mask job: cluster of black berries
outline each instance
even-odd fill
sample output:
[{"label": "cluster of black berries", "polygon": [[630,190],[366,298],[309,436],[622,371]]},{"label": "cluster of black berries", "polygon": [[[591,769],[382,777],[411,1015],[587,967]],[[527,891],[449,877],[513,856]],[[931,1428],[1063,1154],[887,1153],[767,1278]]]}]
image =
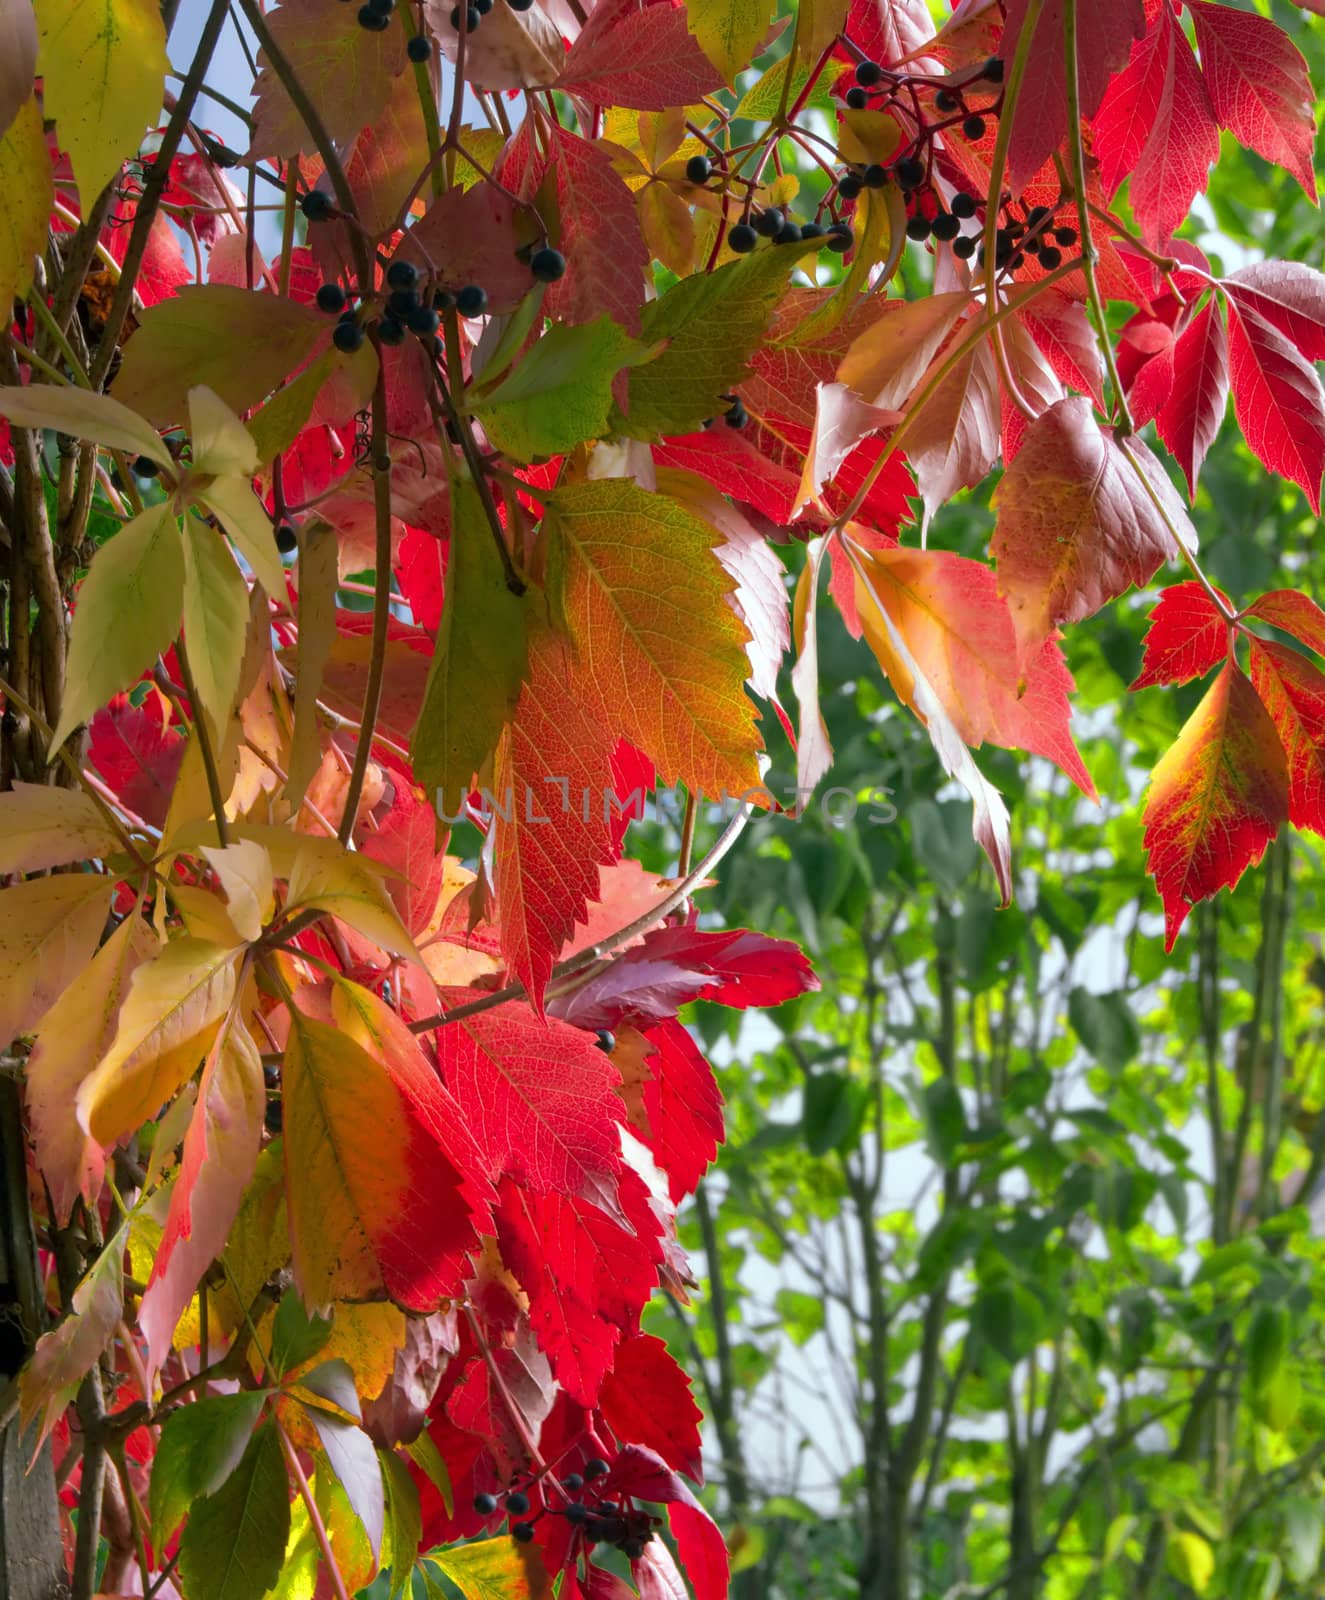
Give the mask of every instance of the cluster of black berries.
[{"label": "cluster of black berries", "polygon": [[[1006,210],[1006,223],[998,229],[995,236],[995,263],[998,268],[1012,274],[1029,263],[1027,258],[1034,258],[1044,271],[1053,271],[1062,264],[1064,250],[1077,243],[1077,231],[1070,226],[1053,226],[1053,209],[1039,204],[1026,209],[1023,216],[1017,216],[1010,205]],[[983,265],[987,257],[983,243],[977,251],[978,264]]]},{"label": "cluster of black berries", "polygon": [[[855,83],[845,92],[845,104],[852,109],[867,109],[874,91],[892,93],[900,86],[919,85],[927,80],[910,78],[904,73],[885,68],[871,60],[861,60],[854,71]],[[944,87],[935,96],[935,108],[943,114],[958,112],[973,125],[979,114],[966,112],[961,94]],[[984,81],[994,85],[1002,84],[1004,77],[1004,63],[1000,57],[990,57],[971,83]],[[985,130],[982,122],[978,130],[962,129],[972,141],[981,138]]]},{"label": "cluster of black berries", "polygon": [[614,1545],[633,1561],[640,1558],[652,1537],[657,1518],[632,1506],[628,1498],[612,1499],[605,1493],[588,1489],[588,1485],[605,1478],[610,1469],[606,1461],[598,1456],[587,1461],[582,1473],[571,1473],[560,1481],[565,1503],[557,1507],[545,1503],[542,1509],[531,1516],[531,1497],[514,1485],[501,1497],[487,1492],[475,1496],[472,1507],[485,1518],[497,1512],[504,1498],[506,1514],[511,1517],[510,1534],[517,1542],[526,1543],[534,1540],[536,1523],[544,1514],[562,1515],[588,1542]]},{"label": "cluster of black berries", "polygon": [[755,248],[761,236],[770,240],[777,246],[808,239],[822,238],[829,249],[842,254],[851,248],[855,238],[848,223],[834,222],[825,226],[814,220],[798,225],[781,207],[766,207],[751,222],[740,222],[727,232],[727,242],[732,251],[739,254],[749,253]]},{"label": "cluster of black berries", "polygon": [[[472,33],[477,29],[482,18],[492,11],[495,0],[468,0],[463,12],[459,4],[453,5],[449,18],[451,26],[458,32],[462,25],[462,14],[465,33]],[[510,9],[517,12],[525,12],[532,8],[534,0],[505,0]]]}]

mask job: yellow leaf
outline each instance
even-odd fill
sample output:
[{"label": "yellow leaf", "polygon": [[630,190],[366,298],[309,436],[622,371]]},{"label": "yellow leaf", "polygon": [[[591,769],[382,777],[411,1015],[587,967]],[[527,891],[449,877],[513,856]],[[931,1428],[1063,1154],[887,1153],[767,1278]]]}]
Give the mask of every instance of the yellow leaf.
[{"label": "yellow leaf", "polygon": [[248,480],[238,474],[216,478],[197,498],[204,508],[214,513],[253,571],[269,597],[282,604],[288,599],[284,569],[275,542],[273,525],[270,517],[256,497]]},{"label": "yellow leaf", "polygon": [[190,512],[182,524],[184,556],[183,621],[189,661],[213,742],[234,707],[245,651],[249,618],[249,591],[224,537]]},{"label": "yellow leaf", "polygon": [[166,945],[154,959],[135,970],[110,1050],[81,1085],[76,1102],[79,1125],[105,1146],[146,1122],[198,1068],[210,1045],[211,1037],[234,998],[239,951],[185,937]]},{"label": "yellow leaf", "polygon": [[25,1070],[26,1098],[38,1161],[60,1219],[66,1218],[79,1192],[91,1202],[99,1189],[105,1160],[99,1146],[87,1136],[70,1112],[77,1090],[92,1065],[105,1053],[113,1039],[119,1011],[132,971],[156,949],[156,940],[138,915],[127,916],[87,967],[82,967],[45,1017]]},{"label": "yellow leaf", "polygon": [[160,7],[153,0],[35,0],[41,47],[37,68],[44,78],[44,111],[56,121],[59,143],[69,154],[85,212],[138,148],[146,128],[157,121],[168,63]]},{"label": "yellow leaf", "polygon": [[440,1569],[460,1591],[465,1600],[538,1600],[551,1595],[551,1586],[536,1545],[518,1543],[510,1538],[498,1538],[459,1545],[430,1553],[426,1560]]},{"label": "yellow leaf", "polygon": [[11,792],[0,795],[0,874],[35,871],[105,854],[120,847],[120,837],[90,797],[81,790],[63,789],[45,785],[16,782]]},{"label": "yellow leaf", "polygon": [[114,880],[102,875],[74,873],[25,882],[0,892],[0,1049],[33,1027],[83,969],[95,951],[109,907]]},{"label": "yellow leaf", "polygon": [[382,882],[379,869],[359,853],[340,850],[334,856],[322,849],[299,849],[288,879],[288,908],[309,907],[325,910],[392,954],[404,956],[423,965],[422,958],[394,908]]},{"label": "yellow leaf", "polygon": [[[393,1373],[396,1353],[404,1345],[406,1324],[404,1313],[387,1302],[337,1302],[333,1307],[332,1330],[325,1344],[308,1360],[285,1374],[283,1384],[286,1389],[298,1389],[300,1376],[332,1359],[342,1360],[350,1369],[360,1402],[372,1401],[380,1394]],[[317,1435],[298,1407],[290,1406],[282,1412],[285,1424],[298,1444],[306,1448],[317,1448]],[[259,1325],[253,1360],[261,1361],[256,1350],[271,1348],[268,1330],[276,1312],[274,1306]],[[326,1406],[326,1399],[304,1390],[304,1398],[316,1405]]]},{"label": "yellow leaf", "polygon": [[130,687],[172,643],[179,630],[184,578],[183,554],[171,502],[166,501],[143,512],[115,533],[98,551],[79,590],[69,646],[65,698],[50,749],[56,750],[74,729],[115,694]]},{"label": "yellow leaf", "polygon": [[738,74],[747,68],[759,51],[769,31],[775,7],[767,0],[687,0],[687,19],[689,30],[712,63],[721,71],[729,84],[734,84]]},{"label": "yellow leaf", "polygon": [[72,386],[62,388],[37,384],[0,388],[0,415],[23,427],[52,429],[135,455],[142,454],[168,468],[173,462],[168,449],[143,417],[109,396]]},{"label": "yellow leaf", "polygon": [[641,226],[646,244],[654,257],[679,276],[688,274],[694,266],[695,238],[694,219],[686,202],[665,183],[656,181],[647,185],[640,194],[639,205]]},{"label": "yellow leaf", "polygon": [[1214,1574],[1216,1556],[1207,1540],[1194,1532],[1180,1531],[1169,1538],[1166,1553],[1167,1563],[1172,1573],[1179,1581],[1200,1594],[1206,1591]]},{"label": "yellow leaf", "polygon": [[[0,210],[0,304],[8,309],[15,298],[25,298],[32,283],[33,261],[44,249],[53,193],[51,165],[35,95],[21,105],[13,121],[0,139],[0,192],[6,199]],[[4,70],[2,41],[0,41],[0,73]]]},{"label": "yellow leaf", "polygon": [[204,385],[196,385],[188,391],[189,429],[192,447],[192,462],[195,469],[213,475],[233,473],[249,476],[256,472],[259,464],[258,451],[253,436],[231,409],[213,390]]},{"label": "yellow leaf", "polygon": [[223,1253],[226,1272],[224,1285],[209,1299],[217,1313],[219,1331],[226,1336],[240,1327],[266,1283],[290,1261],[282,1146],[278,1140],[267,1146],[259,1156],[257,1169],[246,1190]]},{"label": "yellow leaf", "polygon": [[202,853],[215,871],[227,898],[231,920],[244,939],[256,940],[272,914],[274,902],[272,861],[263,845],[249,840],[236,840],[225,848],[203,847]]}]

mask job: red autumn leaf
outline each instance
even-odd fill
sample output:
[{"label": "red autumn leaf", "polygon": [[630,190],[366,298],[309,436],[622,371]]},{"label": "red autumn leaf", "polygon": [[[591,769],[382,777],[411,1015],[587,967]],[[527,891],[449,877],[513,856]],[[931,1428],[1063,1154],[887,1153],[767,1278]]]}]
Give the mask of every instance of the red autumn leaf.
[{"label": "red autumn leaf", "polygon": [[1212,4],[1205,0],[1185,0],[1194,23],[1207,88],[1221,126],[1268,161],[1291,172],[1313,200],[1316,196],[1313,163],[1315,137],[1314,96],[1303,56],[1280,27],[1268,19],[1226,4]]},{"label": "red autumn leaf", "polygon": [[1176,338],[1173,327],[1163,320],[1138,311],[1124,327],[1115,348],[1116,363],[1135,427],[1141,428],[1154,419],[1165,404],[1173,385]]},{"label": "red autumn leaf", "polygon": [[915,52],[935,37],[934,24],[924,0],[850,0],[846,31],[869,58],[885,65],[893,65]]},{"label": "red autumn leaf", "polygon": [[378,827],[363,843],[362,854],[393,869],[383,882],[402,921],[411,936],[418,936],[428,927],[436,911],[446,877],[446,863],[437,841],[438,820],[436,811],[403,776],[395,776],[395,799]]},{"label": "red autumn leaf", "polygon": [[1180,537],[1194,549],[1197,540],[1183,506],[1159,466],[1138,439],[1121,443],[1097,424],[1089,399],[1077,396],[1062,400],[1031,424],[1024,444],[993,496],[998,519],[990,547],[997,563],[999,591],[1008,598],[1022,660],[1030,658],[1060,625],[1085,618],[1131,587],[1144,587],[1164,560],[1177,554],[1173,536],[1152,500],[1158,497]]},{"label": "red autumn leaf", "polygon": [[697,473],[721,492],[761,510],[776,523],[789,524],[799,485],[799,472],[773,462],[744,435],[723,426],[666,440],[652,446],[656,466],[678,468]]},{"label": "red autumn leaf", "polygon": [[681,1563],[698,1600],[726,1600],[729,1580],[729,1564],[725,1542],[719,1529],[681,1478],[652,1449],[632,1444],[619,1451],[603,1483],[620,1493],[665,1504]]},{"label": "red autumn leaf", "polygon": [[1309,596],[1297,590],[1277,590],[1266,593],[1247,609],[1247,614],[1258,618],[1291,634],[1318,654],[1325,656],[1325,611]]},{"label": "red autumn leaf", "polygon": [[434,635],[440,623],[444,596],[444,579],[447,545],[444,541],[416,528],[410,528],[399,544],[395,569],[401,592],[409,604],[414,623]]},{"label": "red autumn leaf", "polygon": [[[929,515],[961,489],[973,485],[985,476],[999,456],[1001,428],[1000,387],[995,360],[987,339],[980,339],[956,364],[921,407],[911,414],[905,437],[906,453]],[[957,329],[959,337],[970,333],[969,323],[961,323]],[[937,359],[947,361],[946,352]]]},{"label": "red autumn leaf", "polygon": [[[615,1092],[620,1079],[608,1056],[584,1032],[551,1018],[542,1020],[525,1004],[513,1001],[499,1008],[446,1023],[436,1033],[438,1065],[443,1081],[460,1104],[478,1151],[479,1172],[493,1181],[508,1175],[534,1194],[564,1194],[586,1199],[614,1217],[623,1215],[616,1197],[620,1158],[621,1103]],[[442,1008],[457,1006],[472,997],[464,991],[442,992]]]},{"label": "red autumn leaf", "polygon": [[564,277],[550,287],[546,300],[547,313],[571,324],[589,322],[606,312],[632,334],[637,334],[649,256],[642,237],[635,199],[603,150],[553,123],[549,131],[561,233],[559,247],[572,264]]},{"label": "red autumn leaf", "polygon": [[675,1019],[665,1019],[643,1035],[655,1051],[645,1060],[648,1074],[641,1091],[649,1128],[646,1142],[668,1178],[670,1199],[675,1203],[694,1191],[724,1141],[723,1100],[711,1065],[699,1049],[688,1029]]},{"label": "red autumn leaf", "polygon": [[1301,485],[1314,512],[1320,514],[1322,477],[1325,473],[1325,392],[1314,369],[1277,329],[1243,304],[1229,303],[1230,371],[1236,414],[1248,446],[1269,469]]},{"label": "red autumn leaf", "polygon": [[652,1448],[668,1465],[697,1483],[703,1483],[700,1430],[702,1414],[692,1398],[690,1380],[671,1355],[661,1338],[639,1333],[623,1341],[617,1351],[612,1368],[602,1386],[599,1401],[603,1417],[618,1439]]},{"label": "red autumn leaf", "polygon": [[[1068,110],[1064,26],[1065,0],[1046,0],[1037,17],[1029,0],[1008,0],[1002,55],[1012,61],[1025,26],[1035,27],[1015,115],[1008,154],[1008,185],[1016,194],[1058,150],[1068,129]],[[1091,118],[1099,108],[1111,78],[1127,61],[1132,42],[1145,32],[1146,20],[1143,0],[1083,0],[1077,6],[1076,48],[1081,115]]]},{"label": "red autumn leaf", "polygon": [[1171,949],[1193,905],[1238,882],[1247,867],[1257,864],[1288,814],[1288,776],[1283,747],[1271,716],[1239,667],[1230,659],[1153,773],[1143,818],[1147,861],[1165,908],[1166,949]]},{"label": "red autumn leaf", "polygon": [[1220,282],[1224,291],[1238,306],[1247,308],[1278,329],[1309,362],[1325,359],[1325,275],[1302,263],[1287,261],[1263,261],[1250,264]]},{"label": "red autumn leaf", "polygon": [[1094,123],[1106,191],[1111,195],[1130,172],[1129,197],[1145,238],[1161,247],[1186,217],[1195,194],[1205,190],[1209,171],[1219,154],[1219,135],[1214,112],[1192,50],[1171,6],[1165,3],[1145,40],[1133,46],[1128,67],[1111,82]]},{"label": "red autumn leaf", "polygon": [[403,236],[397,254],[423,271],[431,271],[435,263],[439,285],[455,291],[473,282],[487,290],[489,310],[499,313],[512,311],[531,284],[528,267],[515,256],[521,241],[515,228],[516,202],[490,184],[484,183],[463,189],[456,185],[431,203],[424,215]]},{"label": "red autumn leaf", "polygon": [[132,704],[127,695],[118,695],[94,715],[89,726],[89,760],[107,785],[130,811],[155,827],[163,826],[186,743],[184,734],[168,725],[168,709],[154,692],[139,707]]},{"label": "red autumn leaf", "polygon": [[527,677],[495,755],[494,784],[499,806],[493,820],[492,868],[503,955],[541,1012],[543,991],[559,953],[599,892],[599,868],[611,862],[618,852],[608,815],[613,737],[590,713],[582,699],[566,694],[570,671],[569,647],[548,628],[530,633]]},{"label": "red autumn leaf", "polygon": [[508,1181],[503,1184],[495,1221],[502,1258],[529,1298],[530,1323],[559,1383],[581,1404],[594,1405],[620,1337],[637,1330],[640,1313],[656,1285],[661,1257],[658,1222],[649,1208],[647,1191],[637,1174],[623,1168],[619,1188],[625,1227],[585,1200],[554,1193],[537,1195]]},{"label": "red autumn leaf", "polygon": [[1053,288],[1040,294],[1018,312],[1018,318],[1027,328],[1063,384],[1087,393],[1102,407],[1104,368],[1098,340],[1081,304]]},{"label": "red autumn leaf", "polygon": [[1325,674],[1296,650],[1254,637],[1250,638],[1250,672],[1252,684],[1273,721],[1284,749],[1288,776],[1288,816],[1293,825],[1325,835]]},{"label": "red autumn leaf", "polygon": [[[1201,466],[1221,426],[1227,402],[1229,383],[1228,352],[1223,320],[1214,296],[1175,342],[1171,350],[1171,378],[1165,399],[1155,415],[1157,432],[1181,466],[1193,499]],[[1134,418],[1139,424],[1145,419],[1139,414]]]},{"label": "red autumn leaf", "polygon": [[241,1023],[233,1023],[221,1032],[209,1053],[200,1080],[196,1105],[183,1144],[179,1170],[170,1192],[169,1210],[139,1312],[139,1324],[147,1338],[147,1372],[150,1383],[165,1361],[177,1323],[211,1263],[220,1256],[257,1160],[265,1106],[264,1080],[258,1048]]},{"label": "red autumn leaf", "polygon": [[[1141,672],[1131,687],[1134,691],[1163,684],[1183,683],[1205,675],[1228,656],[1230,645],[1230,621],[1201,583],[1190,581],[1164,588],[1149,621]],[[1221,591],[1216,591],[1231,613],[1233,608]]]},{"label": "red autumn leaf", "polygon": [[686,11],[665,1],[638,7],[618,0],[596,5],[567,55],[558,87],[595,105],[613,105],[648,111],[691,104],[725,87],[722,73],[710,62],[687,27]]}]

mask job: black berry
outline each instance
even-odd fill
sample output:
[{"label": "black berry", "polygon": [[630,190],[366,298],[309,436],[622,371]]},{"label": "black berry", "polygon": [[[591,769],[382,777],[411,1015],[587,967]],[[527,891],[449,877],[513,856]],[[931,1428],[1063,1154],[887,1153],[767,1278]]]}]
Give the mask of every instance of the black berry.
[{"label": "black berry", "polygon": [[407,55],[410,61],[417,63],[426,63],[432,58],[433,52],[432,44],[425,35],[419,34],[411,37],[407,44]]},{"label": "black berry", "polygon": [[148,479],[158,477],[160,470],[159,465],[148,456],[139,456],[133,461],[132,470],[135,476]]},{"label": "black berry", "polygon": [[960,219],[968,219],[974,216],[977,208],[976,200],[970,193],[960,192],[953,196],[951,203],[951,212]]},{"label": "black berry", "polygon": [[495,1497],[488,1493],[480,1493],[473,1498],[473,1510],[484,1517],[489,1516],[497,1510],[498,1503]]},{"label": "black berry", "polygon": [[711,174],[711,163],[705,155],[697,154],[690,157],[686,165],[686,177],[692,184],[706,184]]},{"label": "black berry", "polygon": [[513,1491],[507,1497],[507,1510],[510,1514],[518,1517],[522,1516],[529,1511],[530,1503],[527,1495],[518,1491]]},{"label": "black berry", "polygon": [[909,219],[906,226],[906,232],[909,238],[915,241],[925,241],[931,234],[931,224],[929,219],[917,213]]},{"label": "black berry", "polygon": [[879,189],[885,186],[888,180],[886,169],[880,163],[872,163],[865,168],[862,176],[865,186],[872,189]]},{"label": "black berry", "polygon": [[568,1522],[575,1526],[586,1523],[589,1517],[589,1510],[583,1503],[573,1502],[564,1507],[564,1514]]},{"label": "black berry", "polygon": [[800,241],[802,237],[800,226],[788,220],[774,237],[774,244],[783,245]]},{"label": "black berry", "polygon": [[410,331],[418,335],[427,336],[434,334],[438,328],[439,320],[438,313],[430,307],[419,306],[407,317],[407,325]]},{"label": "black berry", "polygon": [[825,230],[818,222],[810,221],[801,225],[801,239],[811,239],[823,237]]},{"label": "black berry", "polygon": [[401,321],[406,321],[421,305],[421,300],[417,292],[411,288],[398,288],[391,291],[387,297],[387,309]]},{"label": "black berry", "polygon": [[471,284],[462,288],[457,295],[457,308],[460,314],[467,318],[473,318],[483,314],[487,306],[488,297],[486,291],[480,286]]},{"label": "black berry", "polygon": [[1060,250],[1053,246],[1042,246],[1039,252],[1039,259],[1042,266],[1047,270],[1052,271],[1062,264],[1062,255]]},{"label": "black berry", "polygon": [[1041,204],[1033,207],[1028,211],[1026,221],[1027,226],[1033,229],[1038,229],[1051,220],[1052,216],[1052,209]]},{"label": "black berry", "polygon": [[563,1487],[568,1491],[572,1492],[577,1491],[583,1487],[584,1479],[579,1473],[572,1473],[565,1476],[562,1482]]},{"label": "black berry", "polygon": [[390,16],[367,4],[360,7],[358,14],[359,25],[367,31],[376,32],[384,32],[390,25]]},{"label": "black berry", "polygon": [[[609,1053],[614,1049],[616,1040],[613,1033],[608,1030],[599,1030],[596,1034],[595,1043],[598,1048]],[[586,1466],[585,1477],[591,1478],[600,1474],[591,1473]]]},{"label": "black berry", "polygon": [[507,4],[513,11],[522,12],[528,11],[534,3],[534,0],[507,0]]},{"label": "black berry", "polygon": [[958,237],[953,244],[953,252],[959,259],[970,259],[976,251],[977,241],[972,237]]},{"label": "black berry", "polygon": [[364,330],[354,321],[339,321],[333,331],[333,342],[343,353],[355,353],[364,343]]},{"label": "black berry", "polygon": [[831,251],[841,254],[851,249],[854,243],[854,233],[848,224],[839,222],[834,224],[828,229],[827,238],[827,245]]},{"label": "black berry", "polygon": [[925,170],[924,163],[913,157],[908,157],[897,162],[895,168],[896,179],[903,188],[914,189],[924,182]]},{"label": "black berry", "polygon": [[530,270],[536,280],[546,283],[551,283],[560,279],[566,271],[566,262],[564,256],[557,250],[550,247],[543,247],[534,253],[530,260]]},{"label": "black berry", "polygon": [[934,217],[931,227],[934,237],[943,241],[953,241],[960,232],[960,221],[956,216],[950,213],[940,213]]},{"label": "black berry", "polygon": [[297,547],[297,536],[294,528],[289,523],[282,523],[275,529],[275,540],[278,551],[282,554],[292,553]]},{"label": "black berry", "polygon": [[976,142],[984,137],[986,126],[984,118],[978,115],[969,115],[962,122],[962,132],[969,141]]},{"label": "black berry", "polygon": [[857,64],[854,74],[857,84],[867,88],[875,86],[882,81],[883,74],[882,69],[877,63],[867,60]]},{"label": "black berry", "polygon": [[456,309],[456,295],[451,291],[442,289],[434,292],[432,299],[433,308],[440,312]]},{"label": "black berry", "polygon": [[786,222],[785,214],[778,207],[771,207],[764,210],[754,222],[755,231],[766,238],[775,238]]},{"label": "black berry", "polygon": [[758,236],[754,227],[746,223],[738,223],[729,230],[727,237],[727,242],[733,253],[742,254],[750,252],[755,248]]},{"label": "black berry", "polygon": [[392,346],[398,346],[403,342],[405,335],[405,329],[399,321],[390,316],[385,316],[379,322],[377,331],[380,342],[385,345]]},{"label": "black berry", "polygon": [[312,222],[325,220],[332,215],[334,208],[331,197],[321,190],[313,190],[301,198],[300,207],[305,217]]},{"label": "black berry", "polygon": [[329,314],[337,314],[345,308],[347,300],[344,290],[336,283],[328,282],[322,284],[317,291],[315,300],[319,310]]},{"label": "black berry", "polygon": [[993,83],[1000,83],[1004,80],[1005,68],[1003,60],[998,57],[990,57],[986,62],[982,70],[981,76],[987,81]]},{"label": "black berry", "polygon": [[606,1475],[610,1469],[608,1464],[602,1457],[594,1457],[587,1462],[584,1468],[584,1476],[587,1481],[592,1481]]},{"label": "black berry", "polygon": [[838,192],[842,199],[849,201],[855,200],[859,195],[863,186],[863,181],[860,176],[851,172],[847,172],[838,179],[837,186]]},{"label": "black berry", "polygon": [[525,1522],[518,1522],[511,1525],[510,1531],[511,1535],[517,1542],[525,1543],[533,1541],[535,1531],[531,1523]]},{"label": "black berry", "polygon": [[1076,243],[1077,237],[1076,230],[1070,227],[1062,226],[1054,229],[1053,234],[1055,241],[1059,246],[1068,247]]},{"label": "black berry", "polygon": [[490,13],[493,8],[494,0],[473,0],[474,9],[478,11],[481,16],[485,16]]},{"label": "black berry", "polygon": [[848,108],[859,110],[867,108],[869,101],[868,92],[863,88],[856,85],[846,91],[845,102]]},{"label": "black berry", "polygon": [[[465,23],[467,32],[473,32],[477,27],[480,19],[480,15],[475,5],[471,4],[466,7]],[[449,19],[452,27],[458,31],[461,27],[461,12],[458,4],[452,8]]]},{"label": "black berry", "polygon": [[948,113],[956,110],[959,104],[958,98],[948,90],[944,89],[938,92],[935,97],[935,108],[942,113]]},{"label": "black berry", "polygon": [[418,271],[412,263],[402,260],[393,260],[388,267],[386,273],[386,283],[392,289],[411,290],[416,287],[418,280]]},{"label": "black berry", "polygon": [[744,404],[737,398],[725,414],[724,419],[729,427],[736,429],[744,427],[749,419]]},{"label": "black berry", "polygon": [[274,1135],[281,1133],[283,1124],[282,1109],[282,1102],[278,1097],[268,1100],[264,1115],[264,1124],[268,1132]]}]

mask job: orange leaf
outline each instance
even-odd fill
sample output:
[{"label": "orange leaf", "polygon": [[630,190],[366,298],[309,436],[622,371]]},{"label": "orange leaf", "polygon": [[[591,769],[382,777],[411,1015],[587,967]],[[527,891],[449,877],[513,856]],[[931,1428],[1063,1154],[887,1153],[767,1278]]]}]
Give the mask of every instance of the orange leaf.
[{"label": "orange leaf", "polygon": [[1294,826],[1325,835],[1325,675],[1298,651],[1253,637],[1249,640],[1251,682],[1278,730],[1287,761],[1289,817]]},{"label": "orange leaf", "polygon": [[1148,863],[1165,906],[1167,949],[1171,949],[1192,905],[1236,884],[1247,867],[1258,863],[1288,812],[1289,780],[1284,754],[1274,722],[1242,671],[1229,660],[1154,772],[1143,816]]}]

